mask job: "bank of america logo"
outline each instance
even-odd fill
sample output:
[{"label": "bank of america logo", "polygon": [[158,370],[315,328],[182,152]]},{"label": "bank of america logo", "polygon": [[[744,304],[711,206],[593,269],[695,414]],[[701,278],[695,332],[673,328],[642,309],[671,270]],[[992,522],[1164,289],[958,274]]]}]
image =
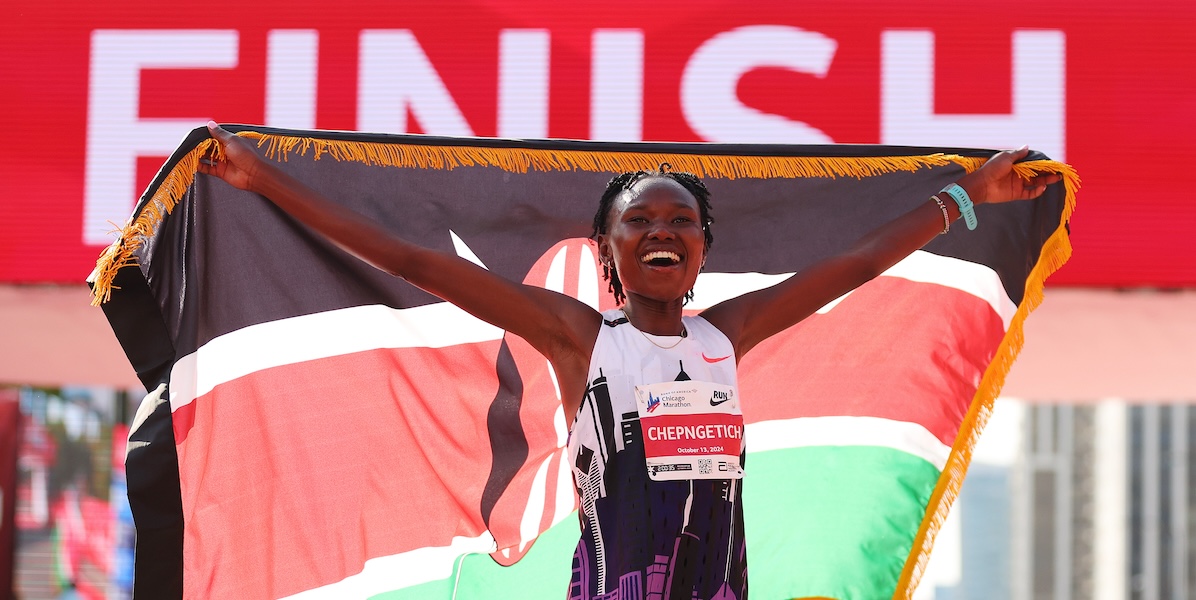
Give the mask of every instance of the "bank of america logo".
[{"label": "bank of america logo", "polygon": [[658,397],[654,397],[649,391],[649,397],[647,405],[647,412],[650,413],[654,411],[660,404],[660,400]]}]

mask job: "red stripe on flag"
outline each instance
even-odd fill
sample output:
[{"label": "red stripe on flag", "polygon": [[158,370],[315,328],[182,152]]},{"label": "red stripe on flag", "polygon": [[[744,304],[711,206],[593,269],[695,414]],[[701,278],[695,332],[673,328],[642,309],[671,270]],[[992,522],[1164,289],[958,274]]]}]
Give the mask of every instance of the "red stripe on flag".
[{"label": "red stripe on flag", "polygon": [[[486,413],[497,386],[494,364],[499,342],[434,349],[376,350],[273,368],[223,384],[192,402],[194,425],[178,446],[185,519],[185,581],[187,597],[239,598],[278,597],[332,583],[359,572],[366,560],[429,546],[447,546],[454,536],[476,536],[484,531],[477,505],[490,468]],[[469,375],[449,380],[444,373]]]},{"label": "red stripe on flag", "polygon": [[194,424],[195,418],[195,402],[191,402],[171,411],[172,426],[176,445],[180,445],[185,442]]},{"label": "red stripe on flag", "polygon": [[1004,324],[986,301],[957,289],[884,276],[856,290],[828,313],[814,316],[757,346],[741,363],[739,371],[746,422],[824,416],[868,416],[920,424],[947,445],[951,445],[984,372],[1004,336]]}]

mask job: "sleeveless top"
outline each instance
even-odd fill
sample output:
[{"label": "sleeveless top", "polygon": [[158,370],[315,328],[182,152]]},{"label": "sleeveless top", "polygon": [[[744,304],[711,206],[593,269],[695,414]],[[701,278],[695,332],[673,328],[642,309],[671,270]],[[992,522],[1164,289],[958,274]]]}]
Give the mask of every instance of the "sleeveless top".
[{"label": "sleeveless top", "polygon": [[[650,336],[633,327],[619,309],[603,313],[604,322],[595,343],[589,368],[587,389],[569,436],[568,448],[575,483],[581,502],[579,514],[583,534],[575,551],[569,600],[729,600],[743,600],[747,594],[746,552],[741,501],[742,479],[714,479],[706,469],[706,478],[663,480],[649,476],[635,386],[678,381],[711,382],[738,394],[734,350],[728,338],[702,317],[683,317],[686,336]],[[660,439],[659,429],[650,433],[651,438]],[[710,405],[720,404],[721,399],[710,398]],[[737,434],[742,441],[742,416]],[[645,420],[660,423],[650,414]]]}]

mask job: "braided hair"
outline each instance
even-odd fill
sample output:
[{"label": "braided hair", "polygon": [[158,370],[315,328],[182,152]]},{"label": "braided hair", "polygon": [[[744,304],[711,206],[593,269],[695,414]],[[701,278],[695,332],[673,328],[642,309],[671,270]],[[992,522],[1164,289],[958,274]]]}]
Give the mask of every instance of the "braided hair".
[{"label": "braided hair", "polygon": [[[704,248],[708,251],[714,240],[710,225],[713,221],[711,215],[710,192],[701,180],[693,173],[673,171],[668,163],[662,163],[656,171],[643,170],[623,173],[611,179],[601,198],[598,209],[594,217],[591,239],[597,239],[598,235],[608,233],[608,218],[616,197],[629,190],[638,182],[646,178],[659,177],[670,179],[678,183],[697,200],[704,237]],[[614,265],[603,264],[603,278],[609,282],[608,289],[614,296],[616,304],[622,304],[626,299],[620,279]],[[687,302],[693,299],[693,289],[684,295]]]}]

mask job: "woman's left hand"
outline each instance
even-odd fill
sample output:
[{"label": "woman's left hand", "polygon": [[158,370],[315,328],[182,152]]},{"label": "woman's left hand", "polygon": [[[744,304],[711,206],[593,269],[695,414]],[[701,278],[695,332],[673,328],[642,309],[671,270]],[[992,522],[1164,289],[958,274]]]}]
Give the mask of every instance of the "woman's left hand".
[{"label": "woman's left hand", "polygon": [[1020,149],[1001,152],[993,156],[979,169],[961,179],[959,183],[968,193],[975,204],[1005,202],[1032,199],[1042,194],[1047,186],[1061,180],[1061,175],[1053,173],[1039,175],[1029,179],[1025,179],[1012,170],[1013,164],[1022,159],[1029,153],[1028,147],[1024,146]]}]

